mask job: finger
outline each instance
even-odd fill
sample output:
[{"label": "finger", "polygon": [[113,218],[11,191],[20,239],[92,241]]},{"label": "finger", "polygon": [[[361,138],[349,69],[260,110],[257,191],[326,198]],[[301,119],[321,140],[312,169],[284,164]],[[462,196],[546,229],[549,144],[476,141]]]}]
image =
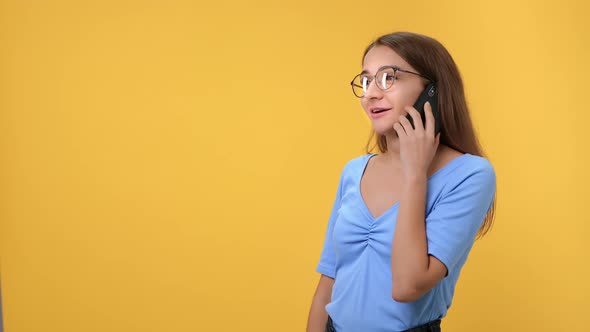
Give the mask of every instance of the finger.
[{"label": "finger", "polygon": [[419,131],[424,131],[424,128],[420,113],[413,107],[409,106],[405,108],[408,113],[412,117],[414,126],[414,130]]},{"label": "finger", "polygon": [[426,102],[424,106],[425,112],[426,127],[425,130],[429,137],[433,137],[434,135],[434,131],[435,121],[430,102]]},{"label": "finger", "polygon": [[406,135],[412,135],[414,130],[413,128],[412,130],[412,125],[406,117],[407,116],[403,115],[401,117],[400,115],[399,121],[400,125],[404,128]]},{"label": "finger", "polygon": [[406,136],[406,133],[404,129],[400,123],[396,122],[393,126],[394,129],[398,135],[398,137]]}]

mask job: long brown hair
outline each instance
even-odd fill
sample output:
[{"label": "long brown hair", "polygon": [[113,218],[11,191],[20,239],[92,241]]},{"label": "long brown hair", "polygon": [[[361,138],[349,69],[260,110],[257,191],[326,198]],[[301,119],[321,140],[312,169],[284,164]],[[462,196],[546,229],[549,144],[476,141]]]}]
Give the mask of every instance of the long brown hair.
[{"label": "long brown hair", "polygon": [[[430,37],[419,34],[407,32],[396,32],[379,37],[368,46],[363,55],[363,60],[368,52],[375,46],[384,46],[389,47],[420,73],[436,81],[438,90],[438,112],[440,113],[442,125],[440,143],[464,153],[485,157],[483,150],[477,138],[470,116],[464,92],[463,82],[458,69],[452,57],[442,44]],[[384,135],[376,134],[373,129],[366,146],[366,152],[371,153],[376,146],[382,154],[387,151],[387,142]],[[483,223],[478,232],[478,238],[484,235],[491,229],[495,213],[496,198],[495,196],[492,205]]]}]

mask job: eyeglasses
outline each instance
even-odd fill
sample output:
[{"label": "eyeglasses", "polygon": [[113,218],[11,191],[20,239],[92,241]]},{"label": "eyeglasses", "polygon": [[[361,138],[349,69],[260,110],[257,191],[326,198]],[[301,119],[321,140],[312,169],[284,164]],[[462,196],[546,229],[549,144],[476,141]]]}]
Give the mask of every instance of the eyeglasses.
[{"label": "eyeglasses", "polygon": [[432,82],[433,80],[428,77],[418,73],[401,69],[395,66],[385,66],[380,68],[374,76],[372,76],[367,73],[363,73],[356,75],[350,83],[354,94],[356,97],[361,98],[365,95],[371,82],[374,80],[378,88],[382,90],[386,90],[392,87],[396,78],[397,72],[404,72],[422,77]]}]

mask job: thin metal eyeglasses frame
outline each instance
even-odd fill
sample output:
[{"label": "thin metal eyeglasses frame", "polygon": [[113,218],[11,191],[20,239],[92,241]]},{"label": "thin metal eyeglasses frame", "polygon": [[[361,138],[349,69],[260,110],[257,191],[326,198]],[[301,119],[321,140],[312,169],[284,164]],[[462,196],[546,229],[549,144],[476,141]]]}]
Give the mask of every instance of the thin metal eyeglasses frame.
[{"label": "thin metal eyeglasses frame", "polygon": [[[434,81],[430,78],[424,75],[415,72],[404,70],[396,66],[382,66],[384,67],[380,67],[377,71],[378,72],[384,69],[389,68],[393,69],[394,73],[394,80],[396,77],[396,75],[398,71],[415,75],[422,77],[426,79],[430,82]],[[356,97],[360,98],[364,97],[364,92],[362,96],[358,96],[354,91],[355,86],[362,89],[362,86],[356,85],[354,84],[354,80],[361,75],[365,74],[363,73],[359,73],[361,74],[356,75],[350,83],[353,93]],[[376,73],[373,80],[371,81],[376,81],[377,79],[377,73]],[[381,88],[377,83],[377,87],[382,90],[388,90],[386,89],[381,89]]]}]

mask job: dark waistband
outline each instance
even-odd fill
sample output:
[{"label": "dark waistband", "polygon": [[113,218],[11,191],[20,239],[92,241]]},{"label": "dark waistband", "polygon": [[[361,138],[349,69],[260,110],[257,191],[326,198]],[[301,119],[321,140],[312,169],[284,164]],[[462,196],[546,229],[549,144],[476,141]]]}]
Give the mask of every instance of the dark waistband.
[{"label": "dark waistband", "polygon": [[441,330],[440,325],[442,320],[438,319],[416,327],[402,331],[405,332],[440,332]]},{"label": "dark waistband", "polygon": [[[413,328],[402,331],[403,332],[440,332],[441,330],[440,325],[442,320],[438,319]],[[325,332],[337,332],[334,327],[333,324],[332,320],[330,316],[328,316],[328,319]]]}]

